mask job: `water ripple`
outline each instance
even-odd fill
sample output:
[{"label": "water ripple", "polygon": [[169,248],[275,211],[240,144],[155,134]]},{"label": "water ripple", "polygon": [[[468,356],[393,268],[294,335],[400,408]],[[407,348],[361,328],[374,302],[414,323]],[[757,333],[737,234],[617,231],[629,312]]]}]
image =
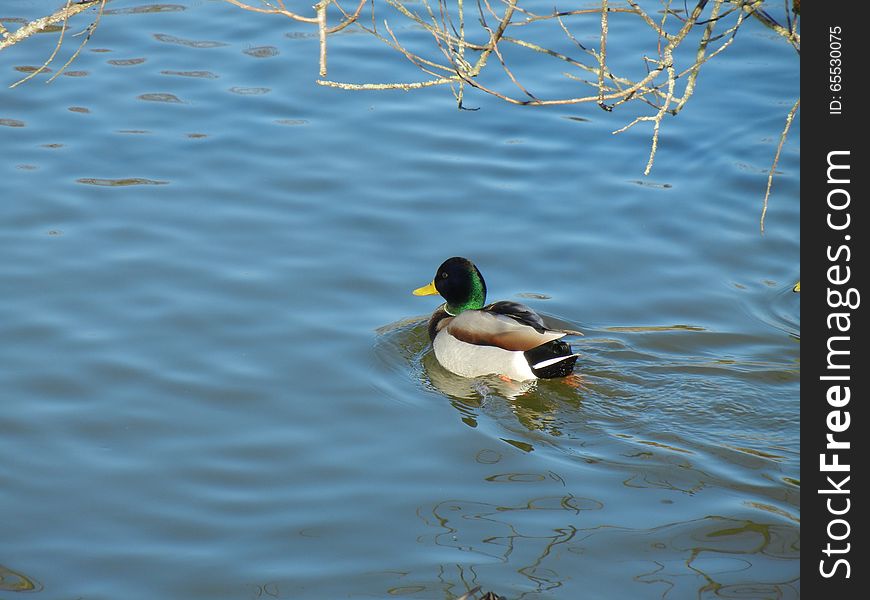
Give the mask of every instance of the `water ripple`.
[{"label": "water ripple", "polygon": [[40,591],[43,589],[42,585],[31,578],[22,573],[0,565],[0,590],[14,592],[31,592]]},{"label": "water ripple", "polygon": [[186,71],[164,70],[160,74],[204,79],[216,79],[220,76],[210,71]]},{"label": "water ripple", "polygon": [[[316,86],[317,27],[254,15],[220,2],[139,0],[107,5],[113,12],[71,67],[89,75],[0,89],[6,195],[26,201],[0,203],[0,336],[1,456],[3,542],[16,557],[0,575],[5,587],[30,584],[73,598],[236,600],[241,597],[386,597],[455,598],[478,585],[510,598],[797,598],[800,518],[799,296],[788,291],[799,271],[799,135],[785,142],[765,236],[757,224],[764,174],[740,166],[769,164],[798,76],[791,48],[750,31],[710,63],[692,98],[694,109],[664,123],[652,179],[640,175],[649,155],[649,128],[614,137],[612,118],[592,105],[521,110],[465,88],[470,111],[458,111],[447,86],[413,92],[348,93]],[[443,370],[430,350],[425,321],[433,307],[410,295],[439,260],[453,254],[471,255],[484,270],[493,299],[517,298],[587,333],[577,340],[579,386],[556,380],[513,384],[494,377],[466,380]],[[330,76],[361,81],[409,80],[420,74],[400,56],[350,28],[330,45]],[[42,65],[58,35],[54,32],[0,55],[10,81]],[[394,29],[409,50],[440,60],[425,29]],[[613,48],[639,45],[629,25],[639,20],[616,15],[610,32]],[[555,72],[532,91],[548,98],[564,78]],[[771,65],[762,81],[745,63],[760,57]]]},{"label": "water ripple", "polygon": [[107,60],[107,64],[115,66],[132,66],[142,64],[148,60],[144,57],[139,58],[123,59],[113,59]]},{"label": "water ripple", "polygon": [[158,33],[153,35],[154,38],[164,43],[185,46],[200,49],[208,49],[228,46],[229,44],[224,42],[203,40],[195,40],[183,38],[167,34]]},{"label": "water ripple", "polygon": [[106,9],[103,14],[110,15],[137,14],[167,13],[165,12],[178,12],[187,10],[187,6],[176,4],[150,4],[141,6],[112,9]]},{"label": "water ripple", "polygon": [[270,88],[262,87],[237,87],[232,87],[227,90],[234,94],[245,95],[261,95],[269,93],[271,91]]},{"label": "water ripple", "polygon": [[173,104],[180,104],[185,103],[175,95],[170,93],[146,93],[138,96],[138,99],[151,102],[159,102]]},{"label": "water ripple", "polygon": [[258,47],[247,48],[243,50],[243,53],[255,58],[268,58],[276,56],[280,53],[276,47],[272,46],[262,46]]},{"label": "water ripple", "polygon": [[89,178],[78,178],[77,182],[89,185],[115,187],[122,187],[144,185],[167,185],[169,181],[155,180],[144,178],[129,178],[111,179]]}]

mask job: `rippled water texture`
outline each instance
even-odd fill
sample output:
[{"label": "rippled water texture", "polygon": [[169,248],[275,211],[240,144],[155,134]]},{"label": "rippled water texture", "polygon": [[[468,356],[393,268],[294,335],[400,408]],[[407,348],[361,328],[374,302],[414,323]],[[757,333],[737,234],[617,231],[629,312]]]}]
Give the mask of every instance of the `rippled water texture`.
[{"label": "rippled water texture", "polygon": [[[799,295],[790,290],[799,277],[799,119],[795,121],[778,167],[763,236],[758,224],[766,179],[787,113],[798,94],[798,57],[784,41],[753,20],[702,72],[695,95],[678,117],[665,119],[652,175],[642,175],[649,154],[649,122],[613,136],[634,117],[629,107],[609,113],[590,105],[536,109],[509,105],[467,89],[463,112],[446,88],[404,92],[350,92],[317,86],[317,29],[276,16],[249,14],[224,2],[181,0],[170,5],[116,1],[67,73],[46,85],[81,40],[68,41],[51,70],[12,90],[6,87],[37,69],[52,51],[58,31],[43,33],[0,53],[0,150],[4,189],[0,212],[0,597],[109,599],[370,598],[455,598],[475,586],[514,598],[786,598],[799,597]],[[437,300],[411,296],[453,254],[474,258],[486,278],[491,300],[514,298],[586,335],[573,340],[582,386],[557,380],[514,385],[493,377],[467,381],[443,371],[429,351],[425,322]],[[350,82],[419,79],[415,66],[350,28],[330,39],[329,75]],[[616,14],[611,22],[608,56],[643,68],[636,31]],[[0,9],[0,21],[13,31],[46,4],[9,0]],[[415,49],[431,44],[428,34],[393,15],[389,25]],[[552,96],[565,81],[557,71],[535,84],[534,93]],[[596,47],[597,20],[577,40]]]}]

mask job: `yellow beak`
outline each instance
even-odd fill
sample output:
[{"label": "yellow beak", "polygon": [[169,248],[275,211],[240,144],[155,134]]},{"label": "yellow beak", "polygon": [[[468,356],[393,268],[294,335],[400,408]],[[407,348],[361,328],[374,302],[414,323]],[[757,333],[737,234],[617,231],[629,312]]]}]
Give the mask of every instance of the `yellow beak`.
[{"label": "yellow beak", "polygon": [[434,280],[427,285],[421,287],[413,290],[412,294],[418,296],[435,295],[439,293],[436,288]]}]

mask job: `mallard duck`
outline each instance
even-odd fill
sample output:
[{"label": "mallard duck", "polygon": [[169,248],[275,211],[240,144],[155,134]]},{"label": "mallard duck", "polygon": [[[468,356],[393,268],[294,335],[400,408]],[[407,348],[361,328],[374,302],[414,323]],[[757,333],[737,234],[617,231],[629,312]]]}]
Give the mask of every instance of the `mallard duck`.
[{"label": "mallard duck", "polygon": [[527,306],[513,301],[501,301],[486,305],[486,284],[478,268],[467,258],[452,257],[440,265],[432,282],[413,291],[418,296],[440,294],[446,302],[435,310],[428,323],[428,332],[437,361],[449,371],[467,378],[494,374],[517,381],[562,377],[570,374],[578,356],[561,338],[567,335],[583,335],[579,332],[547,328],[540,316]]}]

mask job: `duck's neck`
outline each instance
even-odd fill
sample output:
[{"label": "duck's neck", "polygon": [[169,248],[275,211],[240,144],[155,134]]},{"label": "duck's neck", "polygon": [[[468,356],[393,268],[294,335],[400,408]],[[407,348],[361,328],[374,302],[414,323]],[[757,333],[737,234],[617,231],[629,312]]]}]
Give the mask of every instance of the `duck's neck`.
[{"label": "duck's neck", "polygon": [[486,286],[481,277],[475,273],[472,275],[470,288],[468,298],[463,302],[452,303],[448,302],[445,305],[445,309],[448,314],[455,316],[466,310],[478,310],[484,307],[486,296]]}]

